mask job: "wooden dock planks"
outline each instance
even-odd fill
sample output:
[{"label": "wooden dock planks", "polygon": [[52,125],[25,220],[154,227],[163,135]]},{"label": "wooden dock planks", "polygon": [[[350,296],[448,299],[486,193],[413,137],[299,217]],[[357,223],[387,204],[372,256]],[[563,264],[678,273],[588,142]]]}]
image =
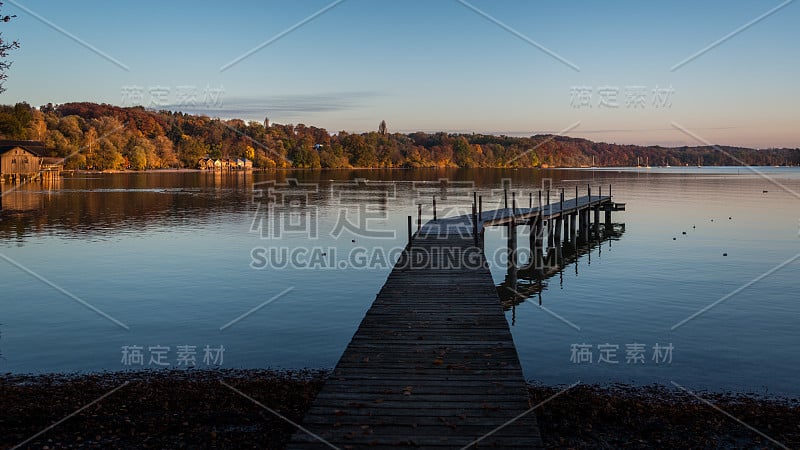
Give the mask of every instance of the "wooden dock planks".
[{"label": "wooden dock planks", "polygon": [[[288,448],[294,450],[332,448],[460,448],[472,445],[477,439],[479,447],[514,449],[542,448],[542,443],[515,346],[482,250],[475,247],[471,216],[459,216],[426,223],[398,261],[319,395],[304,418],[303,429],[295,433]],[[494,225],[523,220],[539,215],[539,208],[518,208],[484,212],[479,219],[480,230],[485,223]],[[562,209],[559,202],[542,208],[543,219],[610,202],[610,197],[592,196],[565,201]]]}]

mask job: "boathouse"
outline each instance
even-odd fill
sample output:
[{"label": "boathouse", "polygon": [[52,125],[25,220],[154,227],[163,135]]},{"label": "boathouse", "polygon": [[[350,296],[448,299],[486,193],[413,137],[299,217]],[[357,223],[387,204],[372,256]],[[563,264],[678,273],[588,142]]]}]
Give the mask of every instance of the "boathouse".
[{"label": "boathouse", "polygon": [[[13,179],[35,178],[40,175],[43,168],[43,160],[47,154],[44,143],[39,141],[15,140],[0,140],[0,176],[4,181],[6,178]],[[48,159],[47,164],[47,169],[51,169],[54,163]]]}]

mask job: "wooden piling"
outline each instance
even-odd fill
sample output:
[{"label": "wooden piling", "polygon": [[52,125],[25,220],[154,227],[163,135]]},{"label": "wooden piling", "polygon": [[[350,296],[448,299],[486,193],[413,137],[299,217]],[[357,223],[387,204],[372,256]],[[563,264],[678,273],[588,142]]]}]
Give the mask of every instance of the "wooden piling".
[{"label": "wooden piling", "polygon": [[436,198],[434,194],[433,199],[433,220],[436,221],[437,219],[437,213],[436,202]]},{"label": "wooden piling", "polygon": [[513,219],[508,225],[508,260],[509,268],[517,268],[517,253],[516,224]]},{"label": "wooden piling", "polygon": [[408,246],[410,247],[412,243],[412,236],[413,238],[412,229],[412,216],[410,215],[408,216],[407,217],[407,221],[408,229],[407,227],[408,237]]},{"label": "wooden piling", "polygon": [[565,242],[572,243],[573,227],[574,226],[573,221],[573,216],[572,214],[568,214],[565,220],[566,220],[565,225]]},{"label": "wooden piling", "polygon": [[594,211],[594,223],[595,227],[596,231],[599,226],[600,218],[600,205],[593,207]]},{"label": "wooden piling", "polygon": [[554,242],[556,247],[560,247],[562,240],[563,218],[563,216],[559,216],[556,220],[554,238]]},{"label": "wooden piling", "polygon": [[515,191],[512,191],[512,214],[516,214],[517,213],[516,198]]},{"label": "wooden piling", "polygon": [[478,225],[477,206],[474,202],[472,205],[472,212],[473,232],[473,236],[475,245],[478,245],[479,238],[478,235]]},{"label": "wooden piling", "polygon": [[546,190],[546,198],[548,206],[550,205],[550,189]]}]

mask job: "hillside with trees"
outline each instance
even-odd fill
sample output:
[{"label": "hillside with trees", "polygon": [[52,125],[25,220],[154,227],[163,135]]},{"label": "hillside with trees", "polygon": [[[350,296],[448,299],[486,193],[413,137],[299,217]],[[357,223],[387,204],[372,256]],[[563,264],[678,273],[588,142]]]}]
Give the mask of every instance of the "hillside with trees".
[{"label": "hillside with trees", "polygon": [[36,109],[25,103],[0,106],[0,136],[5,139],[28,139],[44,141],[52,156],[65,157],[66,168],[103,170],[181,168],[194,168],[200,158],[248,158],[259,168],[358,168],[485,167],[491,168],[528,167],[576,167],[594,164],[598,166],[632,166],[647,160],[653,165],[800,165],[800,149],[756,149],[708,146],[668,148],[653,146],[617,145],[561,136],[539,135],[528,137],[514,137],[478,134],[423,133],[391,133],[383,120],[372,133],[350,133],[343,131],[333,134],[324,129],[305,125],[247,122],[237,119],[223,120],[178,112],[146,110],[142,107],[119,107],[105,104],[83,103],[49,104]]}]

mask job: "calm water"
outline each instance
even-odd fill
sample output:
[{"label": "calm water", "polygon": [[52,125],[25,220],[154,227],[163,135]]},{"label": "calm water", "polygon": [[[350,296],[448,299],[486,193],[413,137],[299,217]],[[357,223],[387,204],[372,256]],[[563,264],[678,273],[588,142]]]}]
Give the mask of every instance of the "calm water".
[{"label": "calm water", "polygon": [[[430,216],[430,196],[438,193],[439,215],[467,213],[473,189],[484,197],[484,210],[500,204],[504,177],[526,207],[529,193],[542,187],[543,180],[574,195],[574,189],[612,185],[615,201],[627,203],[627,211],[615,213],[613,221],[624,225],[624,234],[601,244],[547,280],[541,293],[529,285],[532,297],[508,309],[507,314],[527,378],[549,384],[581,382],[676,383],[694,389],[756,391],[800,397],[795,375],[800,362],[800,306],[797,301],[800,242],[800,196],[800,171],[790,168],[764,168],[762,176],[743,168],[657,168],[618,170],[532,170],[302,171],[224,176],[204,173],[172,173],[75,175],[50,184],[4,185],[0,221],[0,372],[86,371],[157,367],[158,346],[164,347],[164,361],[175,368],[181,357],[179,346],[196,346],[182,353],[199,367],[210,366],[203,349],[224,347],[222,367],[329,368],[335,364],[389,272],[397,248],[405,244],[406,220],[423,202],[426,221]],[[494,253],[505,245],[505,230],[490,229],[485,242],[497,285],[506,278],[505,264]],[[142,366],[124,360],[123,346],[143,346]],[[721,299],[719,303],[673,330],[675,325]],[[654,361],[654,345],[671,348]],[[601,350],[606,343],[617,347],[616,355]],[[592,356],[592,362],[575,362],[580,354]],[[528,242],[524,229],[520,229],[520,246]]]}]

